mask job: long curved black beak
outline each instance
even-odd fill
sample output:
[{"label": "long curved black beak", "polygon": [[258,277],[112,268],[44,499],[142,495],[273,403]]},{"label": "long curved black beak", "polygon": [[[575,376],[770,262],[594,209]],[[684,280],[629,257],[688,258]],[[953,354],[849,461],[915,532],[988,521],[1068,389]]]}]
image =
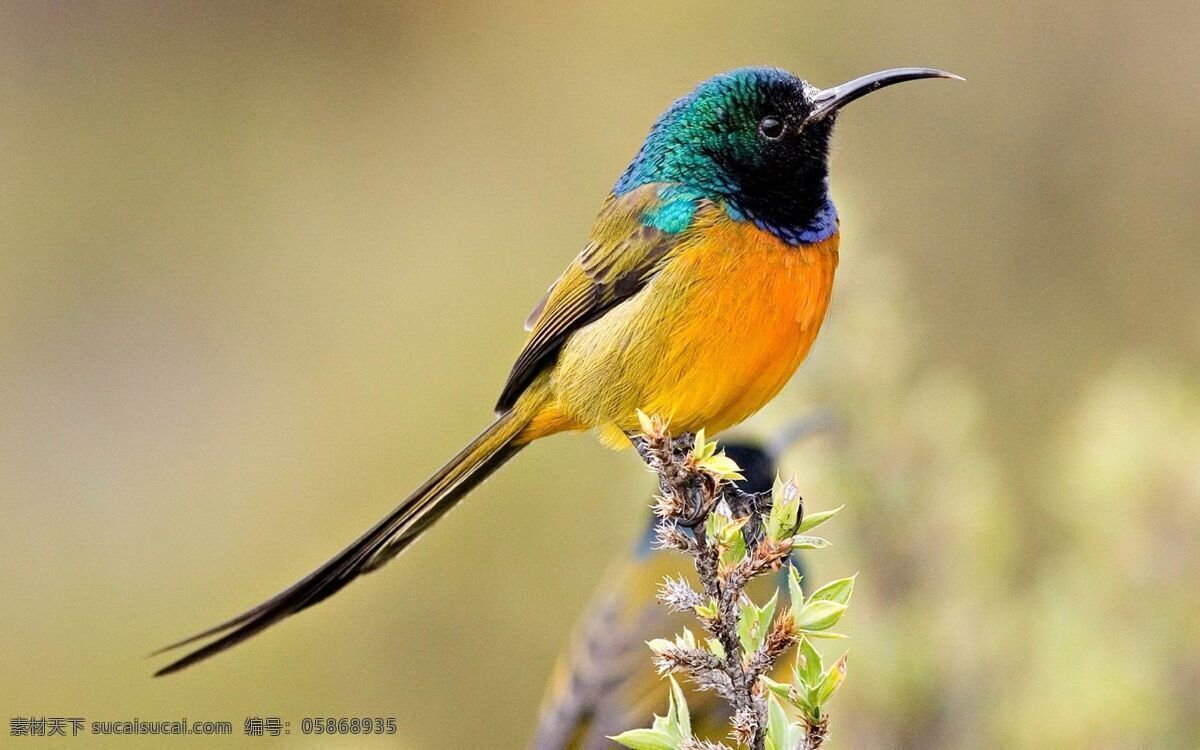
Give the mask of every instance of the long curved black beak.
[{"label": "long curved black beak", "polygon": [[838,86],[818,91],[812,98],[814,108],[804,122],[819,121],[834,113],[849,103],[877,90],[891,85],[908,81],[930,78],[942,78],[958,80],[966,80],[955,74],[933,68],[896,68],[865,75]]}]

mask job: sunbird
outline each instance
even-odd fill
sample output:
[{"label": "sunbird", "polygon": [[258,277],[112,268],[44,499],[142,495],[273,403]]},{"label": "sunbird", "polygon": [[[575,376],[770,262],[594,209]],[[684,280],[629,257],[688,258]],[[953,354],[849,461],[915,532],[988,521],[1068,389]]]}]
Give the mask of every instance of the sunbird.
[{"label": "sunbird", "polygon": [[[567,647],[559,657],[540,710],[530,750],[589,750],[615,747],[609,737],[645,723],[653,713],[665,715],[667,689],[652,662],[646,642],[655,638],[670,638],[684,627],[696,628],[695,616],[671,611],[655,599],[664,577],[682,575],[696,587],[698,583],[690,562],[677,552],[656,548],[657,517],[649,512],[644,530],[631,552],[605,575]],[[796,423],[765,443],[744,439],[724,443],[721,448],[739,466],[743,479],[735,482],[740,489],[754,494],[772,490],[780,454],[795,441],[830,426],[830,419],[819,416]],[[710,692],[694,692],[687,698],[695,736],[715,738],[728,732],[729,710],[723,699]],[[787,568],[777,575],[754,578],[746,592],[760,606],[770,599],[774,591],[780,591],[780,608],[787,607]],[[776,675],[781,681],[789,679],[790,659],[779,661],[786,674]],[[799,552],[792,554],[790,563],[803,573]]]},{"label": "sunbird", "polygon": [[207,643],[155,673],[172,673],[231,647],[334,594],[362,574],[375,570],[406,548],[465,495],[529,443],[560,432],[594,429],[603,443],[619,448],[639,429],[638,410],[668,420],[673,432],[718,432],[739,423],[771,401],[806,357],[825,318],[838,259],[839,219],[828,189],[830,137],[839,112],[849,103],[883,87],[916,79],[960,77],[932,68],[897,68],[867,75],[823,90],[780,68],[755,67],[734,70],[705,80],[661,115],[604,202],[584,248],[555,281],[527,319],[528,336],[500,394],[493,423],[379,522],[318,569],[262,604],[162,651],[211,638]]}]

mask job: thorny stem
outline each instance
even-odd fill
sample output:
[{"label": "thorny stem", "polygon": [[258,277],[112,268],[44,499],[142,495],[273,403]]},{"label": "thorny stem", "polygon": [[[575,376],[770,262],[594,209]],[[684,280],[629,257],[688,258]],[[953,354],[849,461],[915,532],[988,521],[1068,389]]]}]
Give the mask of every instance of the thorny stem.
[{"label": "thorny stem", "polygon": [[[752,578],[778,566],[790,553],[790,545],[763,544],[761,518],[771,509],[771,493],[748,493],[696,466],[692,456],[695,435],[685,434],[673,439],[660,429],[632,439],[644,461],[659,476],[660,494],[656,503],[660,544],[691,555],[707,601],[716,602],[714,618],[701,617],[702,624],[724,649],[725,658],[710,657],[706,652],[677,652],[660,656],[660,669],[684,671],[700,689],[713,689],[730,704],[734,737],[754,750],[764,750],[767,730],[767,704],[757,681],[796,640],[789,614],[780,617],[757,653],[745,655],[737,631],[745,587]],[[732,568],[722,569],[718,546],[705,533],[706,518],[723,502],[735,519],[750,517],[742,531],[748,548],[746,558]],[[819,732],[813,749],[824,739]],[[680,532],[679,527],[690,529],[690,536]]]},{"label": "thorny stem", "polygon": [[819,750],[823,744],[828,735],[828,719],[823,717],[815,724],[808,724],[806,727],[806,732],[802,742],[795,750]]}]

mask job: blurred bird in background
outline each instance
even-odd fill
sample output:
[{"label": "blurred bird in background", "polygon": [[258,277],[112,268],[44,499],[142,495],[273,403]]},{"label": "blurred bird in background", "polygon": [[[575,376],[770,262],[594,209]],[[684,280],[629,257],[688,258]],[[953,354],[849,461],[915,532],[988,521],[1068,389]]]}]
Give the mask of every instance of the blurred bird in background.
[{"label": "blurred bird in background", "polygon": [[629,444],[626,436],[638,430],[637,409],[667,419],[674,431],[717,433],[742,421],[773,399],[806,357],[825,317],[838,258],[839,222],[828,188],[828,156],[835,119],[844,106],[880,88],[907,81],[958,76],[929,68],[901,68],[871,74],[825,90],[776,68],[746,68],[713,77],[673,104],[658,120],[603,205],[584,249],[558,278],[527,320],[530,332],[497,402],[495,421],[381,521],[318,569],[266,602],[215,627],[168,647],[164,651],[211,637],[212,641],[157,672],[171,673],[239,643],[283,619],[324,600],[364,573],[373,571],[402,551],[467,493],[530,442],[559,432],[595,429],[603,442],[615,447]]},{"label": "blurred bird in background", "polygon": [[[673,551],[654,549],[656,519],[651,512],[639,541],[602,581],[587,610],[557,662],[541,708],[530,750],[597,750],[614,747],[609,737],[645,723],[653,713],[665,715],[666,693],[662,677],[656,672],[646,642],[655,638],[670,638],[685,627],[696,629],[696,620],[685,613],[672,612],[655,599],[663,578],[684,576],[694,587],[698,584],[689,560]],[[721,447],[739,466],[744,478],[736,484],[747,493],[769,492],[775,480],[780,455],[796,442],[831,426],[832,421],[823,414],[793,424],[764,444],[749,440],[727,441]],[[698,737],[716,738],[728,732],[728,704],[711,692],[693,692],[687,697],[693,727]],[[746,591],[752,600],[761,605],[771,598],[774,586],[780,593],[781,607],[788,606],[787,568],[777,575],[756,578]],[[798,551],[790,560],[804,574]],[[790,659],[780,659],[783,669],[790,669]]]}]

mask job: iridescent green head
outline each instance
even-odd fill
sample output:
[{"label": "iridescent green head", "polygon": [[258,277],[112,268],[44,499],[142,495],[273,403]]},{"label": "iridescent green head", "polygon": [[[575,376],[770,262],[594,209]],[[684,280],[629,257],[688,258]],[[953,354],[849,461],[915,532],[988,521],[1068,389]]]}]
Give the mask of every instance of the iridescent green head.
[{"label": "iridescent green head", "polygon": [[787,71],[774,68],[744,68],[710,78],[670,107],[654,125],[643,146],[614,188],[618,194],[649,183],[675,183],[706,197],[722,200],[735,219],[752,221],[793,244],[821,241],[836,231],[836,214],[828,195],[828,158],[830,139],[837,112],[849,102],[887,85],[921,78],[957,76],[937,70],[921,68],[896,69],[866,76],[831,89],[819,89]]}]

